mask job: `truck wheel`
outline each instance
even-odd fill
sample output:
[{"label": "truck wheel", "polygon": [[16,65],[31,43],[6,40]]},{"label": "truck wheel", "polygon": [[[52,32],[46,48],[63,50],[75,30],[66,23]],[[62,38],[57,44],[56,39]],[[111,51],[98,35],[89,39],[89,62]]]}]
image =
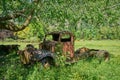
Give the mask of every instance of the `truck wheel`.
[{"label": "truck wheel", "polygon": [[42,65],[46,68],[50,67],[55,66],[55,62],[53,58],[51,57],[44,57],[41,61]]}]

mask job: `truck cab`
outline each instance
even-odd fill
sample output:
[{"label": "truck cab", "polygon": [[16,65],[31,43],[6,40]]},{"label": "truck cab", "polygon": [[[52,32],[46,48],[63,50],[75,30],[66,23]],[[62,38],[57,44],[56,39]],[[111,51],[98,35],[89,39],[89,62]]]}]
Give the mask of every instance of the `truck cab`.
[{"label": "truck cab", "polygon": [[42,49],[47,50],[55,54],[59,54],[64,56],[67,57],[73,58],[74,56],[74,36],[71,32],[67,31],[59,31],[61,32],[57,31],[59,32],[53,32],[46,34],[42,43],[40,43],[39,48]]}]

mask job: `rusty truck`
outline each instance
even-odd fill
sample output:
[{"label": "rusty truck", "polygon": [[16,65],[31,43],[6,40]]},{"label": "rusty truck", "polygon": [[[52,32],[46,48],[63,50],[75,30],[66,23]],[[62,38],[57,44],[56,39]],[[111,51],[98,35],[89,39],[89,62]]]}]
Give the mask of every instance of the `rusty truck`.
[{"label": "rusty truck", "polygon": [[[39,61],[44,65],[42,66],[46,66],[46,64],[50,66],[54,64],[55,66],[56,62],[56,59],[62,56],[64,56],[65,60],[64,58],[64,62],[68,63],[72,63],[76,62],[80,59],[87,58],[91,57],[91,54],[93,55],[92,57],[98,55],[100,57],[99,55],[103,55],[104,56],[104,60],[105,59],[109,58],[109,54],[108,51],[106,55],[106,51],[104,51],[93,49],[89,49],[85,47],[80,48],[75,51],[74,48],[74,44],[75,38],[73,34],[71,32],[67,31],[54,31],[56,32],[51,32],[46,34],[43,40],[39,45],[39,49],[33,49],[32,52],[29,52],[25,53],[23,50],[23,54],[24,52],[26,56],[26,54],[30,54],[33,56],[30,57],[30,61],[34,60]],[[31,49],[29,50],[31,51]],[[58,57],[55,57],[56,56]]]}]

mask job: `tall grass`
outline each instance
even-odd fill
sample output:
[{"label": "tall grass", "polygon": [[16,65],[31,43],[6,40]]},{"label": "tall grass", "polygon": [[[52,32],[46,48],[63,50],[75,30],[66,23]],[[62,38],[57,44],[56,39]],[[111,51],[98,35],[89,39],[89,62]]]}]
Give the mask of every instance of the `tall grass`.
[{"label": "tall grass", "polygon": [[[0,56],[0,79],[2,80],[6,79],[4,80],[119,80],[120,78],[120,48],[119,50],[120,44],[119,46],[120,41],[118,39],[117,41],[113,40],[104,40],[102,41],[76,41],[75,43],[75,47],[76,49],[80,47],[85,46],[91,48],[104,49],[108,50],[111,54],[111,58],[110,61],[106,62],[98,63],[100,62],[96,59],[89,60],[85,59],[84,60],[80,60],[76,63],[72,64],[59,66],[57,67],[53,67],[49,69],[49,68],[47,69],[43,68],[43,67],[40,63],[36,63],[33,65],[26,67],[22,65],[19,59],[19,56],[14,52],[4,56]],[[21,43],[22,46],[24,46],[25,45]],[[116,54],[117,52],[117,56],[115,56]],[[22,49],[24,47],[20,48]]]}]

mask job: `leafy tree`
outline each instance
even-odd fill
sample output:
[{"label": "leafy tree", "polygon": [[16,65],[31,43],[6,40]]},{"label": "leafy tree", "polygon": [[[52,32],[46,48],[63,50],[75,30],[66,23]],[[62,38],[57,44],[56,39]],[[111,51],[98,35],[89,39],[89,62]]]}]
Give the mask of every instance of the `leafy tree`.
[{"label": "leafy tree", "polygon": [[[71,31],[75,34],[77,38],[93,39],[108,39],[106,38],[113,39],[119,39],[120,34],[119,36],[120,18],[119,19],[120,15],[120,1],[118,0],[15,0],[17,1],[11,0],[1,0],[0,3],[0,29],[4,29],[2,28],[8,29],[14,31],[19,31],[25,29],[27,26],[31,28],[31,36],[34,35],[32,36],[36,35],[42,38],[43,34],[50,31],[59,30],[67,30]],[[107,32],[103,29],[107,28]],[[30,24],[29,26],[27,25]]]},{"label": "leafy tree", "polygon": [[22,30],[26,28],[30,22],[30,21],[32,18],[33,14],[35,10],[34,10],[38,1],[26,0],[16,0],[18,1],[10,0],[1,0],[0,3],[1,7],[0,5],[0,13],[1,11],[0,16],[0,29],[7,29],[13,31],[18,31]]}]

